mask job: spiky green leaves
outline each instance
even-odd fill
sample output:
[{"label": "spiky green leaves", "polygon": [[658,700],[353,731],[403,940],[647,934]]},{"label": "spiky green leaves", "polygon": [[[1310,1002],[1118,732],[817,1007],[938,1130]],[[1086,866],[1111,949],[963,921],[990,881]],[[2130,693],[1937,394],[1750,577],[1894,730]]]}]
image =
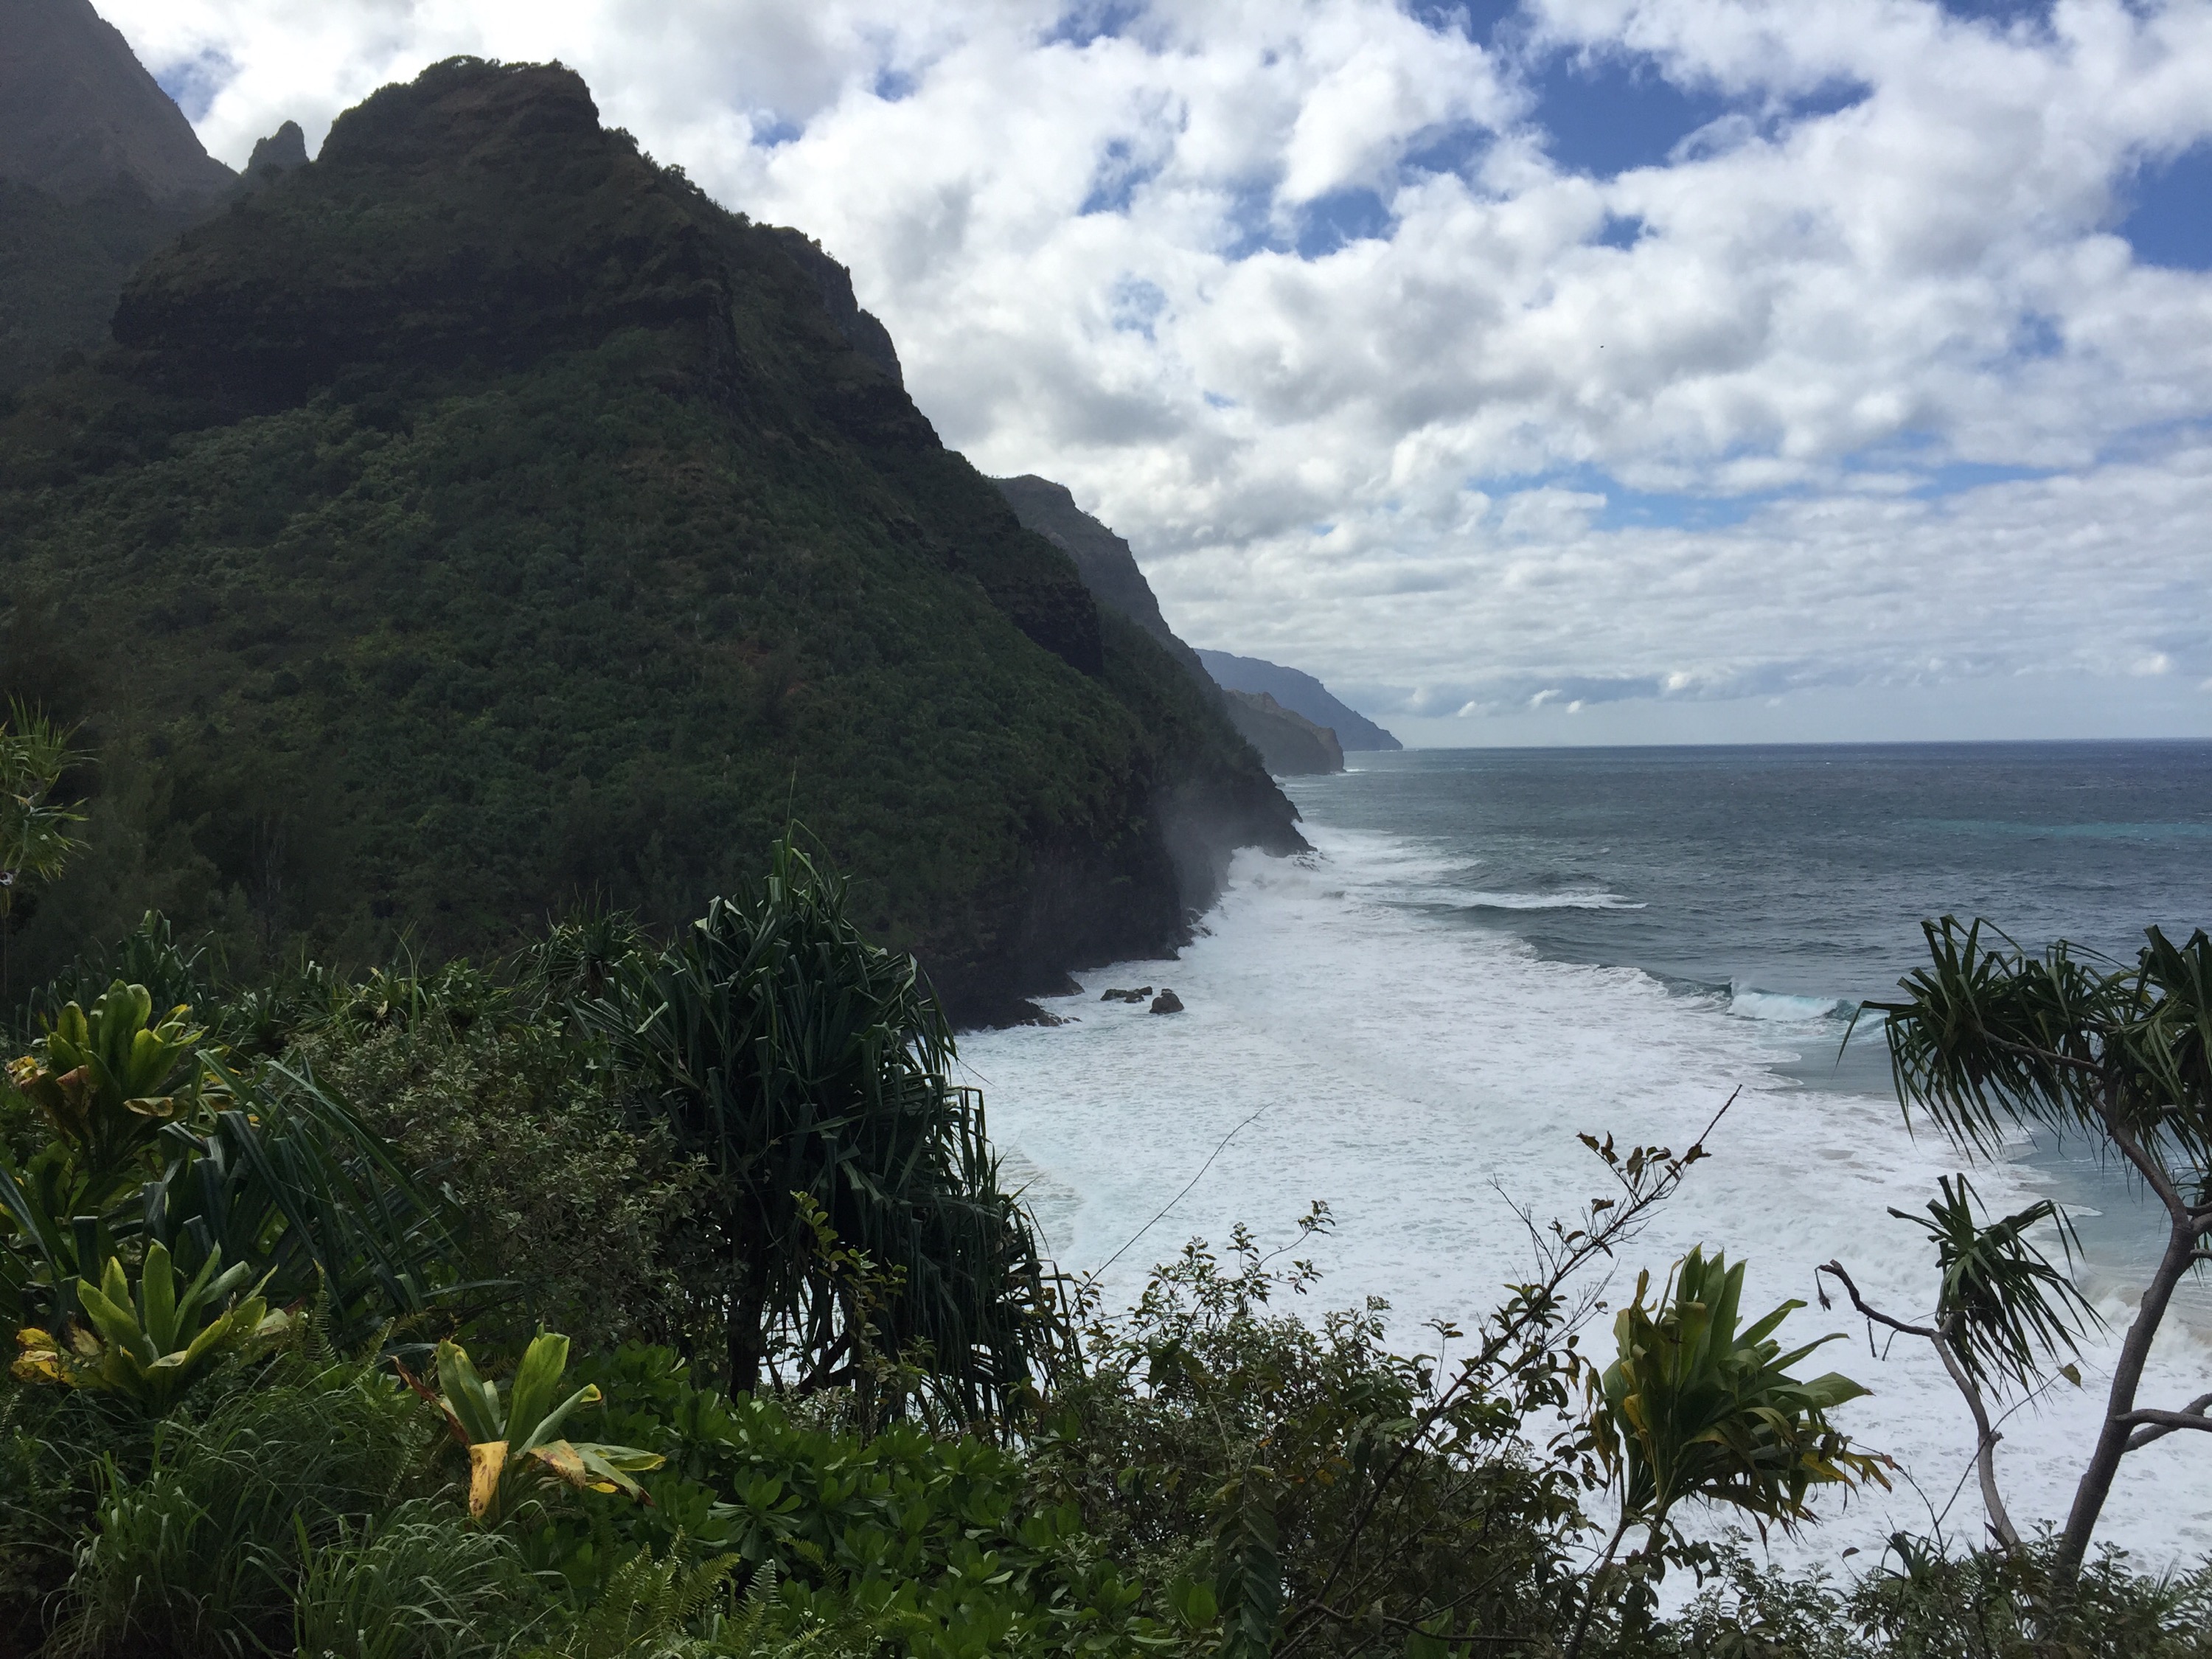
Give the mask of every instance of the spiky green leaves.
[{"label": "spiky green leaves", "polygon": [[1975,1218],[1978,1196],[1965,1175],[1940,1179],[1941,1197],[1929,1202],[1926,1219],[1894,1208],[1889,1213],[1921,1227],[1935,1246],[1942,1277],[1935,1323],[1961,1366],[1979,1384],[1998,1380],[2028,1387],[2039,1376],[2039,1361],[2075,1353],[2079,1332],[2102,1321],[2065,1272],[2048,1260],[2028,1235],[2046,1224],[2057,1225],[2070,1253],[2070,1233],[2058,1206],[2046,1199],[1984,1227]]},{"label": "spiky green leaves", "polygon": [[116,1393],[156,1413],[166,1409],[221,1355],[279,1341],[291,1328],[287,1314],[270,1311],[259,1291],[236,1295],[249,1273],[245,1263],[222,1270],[221,1249],[211,1251],[198,1273],[181,1286],[167,1249],[157,1242],[149,1247],[135,1286],[119,1260],[108,1257],[100,1285],[80,1280],[76,1290],[84,1322],[68,1326],[61,1341],[33,1327],[18,1333],[20,1356],[12,1370],[22,1380],[56,1382]]},{"label": "spiky green leaves", "polygon": [[1854,1450],[1828,1420],[1830,1412],[1869,1391],[1838,1373],[1801,1381],[1790,1370],[1835,1336],[1784,1351],[1773,1334],[1801,1302],[1789,1301],[1747,1326],[1741,1308],[1745,1267],[1695,1249],[1680,1263],[1665,1291],[1648,1301],[1649,1273],[1639,1275],[1635,1298],[1615,1319],[1619,1355],[1601,1378],[1591,1424],[1600,1457],[1622,1489],[1624,1524],[1648,1524],[1656,1539],[1675,1505],[1690,1498],[1725,1504],[1750,1517],[1763,1533],[1770,1522],[1788,1529],[1810,1516],[1808,1497],[1816,1486],[1887,1482],[1882,1459]]},{"label": "spiky green leaves", "polygon": [[401,1368],[407,1383],[441,1410],[454,1437],[468,1452],[471,1471],[469,1504],[471,1515],[489,1525],[499,1522],[520,1486],[545,1477],[579,1489],[626,1492],[641,1502],[651,1501],[630,1475],[661,1467],[662,1456],[628,1447],[598,1443],[571,1443],[559,1434],[571,1412],[601,1397],[597,1386],[587,1384],[555,1403],[570,1348],[567,1336],[541,1332],[530,1344],[505,1400],[495,1383],[482,1376],[464,1348],[447,1340],[436,1351],[437,1393]]},{"label": "spiky green leaves", "polygon": [[0,722],[0,925],[11,917],[20,893],[29,880],[52,881],[82,843],[70,829],[83,817],[56,805],[51,798],[64,771],[83,757],[69,748],[70,733],[18,700],[10,702],[6,720]]}]

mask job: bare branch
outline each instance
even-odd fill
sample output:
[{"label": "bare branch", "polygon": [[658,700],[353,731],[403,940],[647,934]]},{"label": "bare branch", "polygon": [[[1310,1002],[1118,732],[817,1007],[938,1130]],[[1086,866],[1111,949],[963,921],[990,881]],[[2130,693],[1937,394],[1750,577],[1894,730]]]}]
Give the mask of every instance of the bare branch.
[{"label": "bare branch", "polygon": [[1832,1275],[1840,1282],[1854,1308],[1869,1321],[1883,1325],[1900,1333],[1937,1340],[1940,1334],[1932,1327],[1907,1323],[1881,1312],[1866,1303],[1847,1271],[1835,1260],[1815,1268],[1816,1279],[1822,1274]]},{"label": "bare branch", "polygon": [[2127,1413],[2113,1419],[2120,1425],[2135,1427],[2136,1431],[2129,1437],[2125,1449],[2131,1451],[2181,1429],[2212,1430],[2212,1394],[2203,1395],[2177,1413],[2147,1409]]}]

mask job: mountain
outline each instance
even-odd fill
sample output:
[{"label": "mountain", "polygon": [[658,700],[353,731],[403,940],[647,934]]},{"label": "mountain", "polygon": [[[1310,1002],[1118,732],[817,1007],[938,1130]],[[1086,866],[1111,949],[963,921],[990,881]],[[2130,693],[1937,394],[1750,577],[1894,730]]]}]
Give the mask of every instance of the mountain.
[{"label": "mountain", "polygon": [[1225,689],[1267,696],[1314,724],[1332,728],[1346,750],[1398,750],[1403,746],[1396,738],[1334,697],[1319,680],[1301,672],[1259,659],[1202,648],[1196,653],[1212,678]]},{"label": "mountain", "polygon": [[1203,684],[1212,684],[1194,651],[1172,632],[1161,613],[1157,600],[1127,541],[1098,520],[1079,509],[1066,486],[1031,474],[993,481],[1026,527],[1044,536],[1072,559],[1083,582],[1097,600],[1133,622],[1176,658]]},{"label": "mountain", "polygon": [[583,896],[671,926],[756,874],[769,840],[795,815],[853,879],[859,915],[883,939],[917,949],[958,1015],[990,1018],[1079,965],[1175,949],[1238,845],[1297,850],[1295,815],[1212,698],[1146,630],[1093,601],[1073,566],[937,435],[903,392],[888,335],[853,302],[849,276],[805,238],[726,211],[600,121],[582,80],[562,68],[452,60],[344,113],[313,161],[282,171],[142,266],[120,296],[109,349],[27,389],[0,424],[0,688],[87,721],[89,848],[13,941],[19,983],[155,904],[250,963],[300,948],[359,962],[408,942],[428,956],[495,946]]},{"label": "mountain", "polygon": [[128,176],[154,201],[208,198],[228,187],[236,175],[208,155],[182,112],[140,64],[122,35],[97,15],[88,0],[0,0],[0,177],[33,186],[61,201],[80,200]]},{"label": "mountain", "polygon": [[1343,750],[1334,732],[1282,706],[1270,695],[1226,690],[1223,693],[1231,723],[1255,749],[1271,774],[1280,776],[1341,773],[1344,769]]},{"label": "mountain", "polygon": [[142,259],[215,207],[236,181],[228,168],[209,156],[181,112],[135,58],[125,40],[83,0],[0,0],[0,398],[42,375],[64,350],[96,349],[105,340],[109,319],[125,278]]},{"label": "mountain", "polygon": [[1127,543],[1101,521],[1079,508],[1066,487],[1032,474],[994,481],[1025,527],[1042,534],[1071,557],[1084,584],[1099,604],[1133,622],[1182,664],[1194,683],[1215,696],[1236,730],[1249,741],[1269,772],[1278,776],[1342,771],[1342,753],[1334,735],[1288,710],[1271,697],[1249,697],[1222,692],[1194,650],[1171,632]]}]

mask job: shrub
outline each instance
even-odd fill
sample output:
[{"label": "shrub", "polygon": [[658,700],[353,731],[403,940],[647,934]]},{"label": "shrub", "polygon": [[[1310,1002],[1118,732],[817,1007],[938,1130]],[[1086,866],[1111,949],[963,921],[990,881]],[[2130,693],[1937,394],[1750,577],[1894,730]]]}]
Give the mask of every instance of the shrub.
[{"label": "shrub", "polygon": [[281,1648],[291,1633],[301,1557],[403,1498],[425,1469],[423,1429],[410,1398],[371,1364],[329,1362],[304,1343],[246,1387],[238,1374],[208,1386],[214,1400],[204,1418],[175,1414],[156,1428],[143,1468],[114,1449],[103,1451],[95,1472],[96,1510],[62,1598],[62,1617],[45,1651],[60,1659],[125,1651],[184,1656]]},{"label": "shrub", "polygon": [[443,1020],[397,1024],[358,1034],[334,1025],[302,1040],[295,1054],[387,1139],[404,1165],[425,1171],[451,1200],[463,1255],[483,1276],[508,1281],[514,1296],[477,1326],[489,1343],[517,1346],[535,1325],[595,1334],[595,1341],[669,1337],[680,1330],[684,1293],[673,1247],[696,1202],[696,1177],[656,1127],[626,1117],[609,1066],[586,1045],[554,1026],[479,1020],[458,1031]]}]

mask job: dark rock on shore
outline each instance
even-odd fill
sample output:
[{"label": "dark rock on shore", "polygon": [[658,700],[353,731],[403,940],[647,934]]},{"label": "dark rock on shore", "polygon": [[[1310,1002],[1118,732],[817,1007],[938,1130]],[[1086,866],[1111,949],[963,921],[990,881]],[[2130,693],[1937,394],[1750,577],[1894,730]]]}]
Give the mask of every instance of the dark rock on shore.
[{"label": "dark rock on shore", "polygon": [[1184,1012],[1184,1005],[1171,989],[1164,988],[1151,1004],[1150,1012],[1156,1015]]}]

